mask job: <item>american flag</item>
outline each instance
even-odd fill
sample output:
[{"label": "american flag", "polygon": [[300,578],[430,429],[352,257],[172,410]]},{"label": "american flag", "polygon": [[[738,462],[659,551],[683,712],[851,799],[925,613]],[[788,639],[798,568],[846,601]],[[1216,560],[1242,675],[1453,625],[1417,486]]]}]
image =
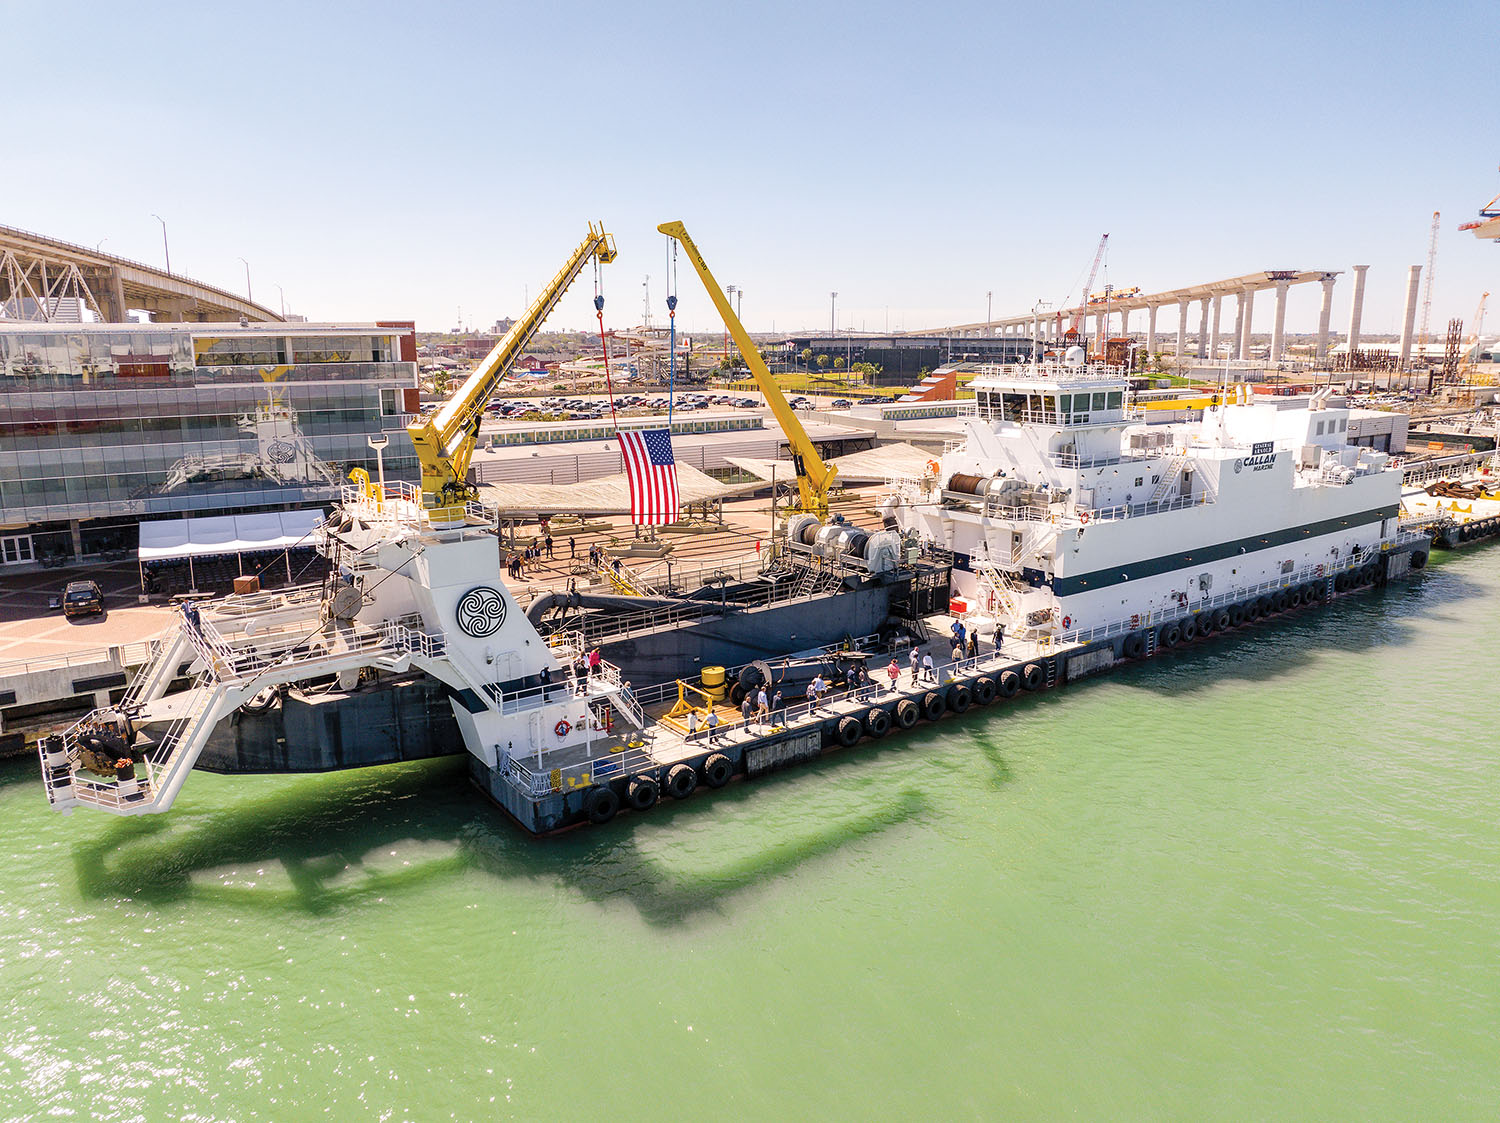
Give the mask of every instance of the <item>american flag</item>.
[{"label": "american flag", "polygon": [[676,470],[669,430],[631,431],[620,432],[620,442],[630,489],[632,521],[636,524],[667,524],[676,520],[679,504],[679,496]]}]

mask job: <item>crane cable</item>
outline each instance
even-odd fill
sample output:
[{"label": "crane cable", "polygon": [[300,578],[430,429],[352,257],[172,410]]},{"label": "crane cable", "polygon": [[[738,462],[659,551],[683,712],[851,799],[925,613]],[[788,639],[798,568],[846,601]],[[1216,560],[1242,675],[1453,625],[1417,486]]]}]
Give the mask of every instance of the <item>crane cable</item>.
[{"label": "crane cable", "polygon": [[667,280],[668,293],[666,301],[669,312],[669,386],[668,409],[668,431],[671,432],[673,410],[675,398],[675,312],[678,301],[676,293],[677,267],[677,240],[668,236],[671,255],[668,267]]},{"label": "crane cable", "polygon": [[606,384],[612,423],[618,436],[619,430],[609,364],[609,348],[603,320],[604,296],[602,292],[602,283],[599,258],[596,251],[593,259],[595,292],[594,300],[598,321],[604,365]]}]

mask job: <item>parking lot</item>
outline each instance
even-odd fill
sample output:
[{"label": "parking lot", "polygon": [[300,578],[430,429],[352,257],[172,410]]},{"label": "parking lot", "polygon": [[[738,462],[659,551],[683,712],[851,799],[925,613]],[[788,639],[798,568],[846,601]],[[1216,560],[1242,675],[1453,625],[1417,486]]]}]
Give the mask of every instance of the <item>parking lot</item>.
[{"label": "parking lot", "polygon": [[[493,399],[486,408],[488,417],[511,420],[600,420],[609,414],[610,400],[607,395],[550,396],[542,397]],[[671,405],[674,413],[699,412],[721,412],[748,409],[767,409],[763,393],[678,391]],[[614,409],[618,415],[631,417],[665,415],[669,406],[668,394],[660,390],[617,394],[614,399]],[[846,409],[857,403],[888,401],[879,395],[857,398],[820,396],[815,400],[803,395],[794,395],[788,399],[794,409],[803,412]]]}]

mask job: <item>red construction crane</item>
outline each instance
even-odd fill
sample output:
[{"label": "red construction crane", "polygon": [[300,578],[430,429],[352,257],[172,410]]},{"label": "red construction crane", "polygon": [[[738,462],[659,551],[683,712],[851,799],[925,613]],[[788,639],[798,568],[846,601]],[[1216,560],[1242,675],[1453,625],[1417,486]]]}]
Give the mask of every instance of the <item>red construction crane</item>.
[{"label": "red construction crane", "polygon": [[1107,233],[1102,236],[1086,281],[1083,288],[1079,307],[1071,323],[1069,330],[1071,334],[1079,334],[1086,312],[1092,287],[1105,251],[1109,235]]}]

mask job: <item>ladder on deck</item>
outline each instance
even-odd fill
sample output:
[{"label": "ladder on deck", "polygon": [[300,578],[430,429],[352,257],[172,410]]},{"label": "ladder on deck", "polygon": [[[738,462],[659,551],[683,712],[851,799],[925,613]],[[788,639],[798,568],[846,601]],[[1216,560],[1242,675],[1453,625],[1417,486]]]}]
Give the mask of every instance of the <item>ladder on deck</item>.
[{"label": "ladder on deck", "polygon": [[598,564],[595,571],[603,576],[612,589],[626,596],[648,596],[656,594],[656,590],[642,577],[617,559],[613,562]]},{"label": "ladder on deck", "polygon": [[1007,577],[985,560],[977,558],[971,558],[971,565],[981,592],[988,594],[994,602],[994,610],[997,615],[1002,615],[1017,627],[1023,623],[1020,606],[1014,587]]},{"label": "ladder on deck", "polygon": [[1177,454],[1163,473],[1159,482],[1148,501],[1148,506],[1160,503],[1177,483],[1188,458],[1185,454]]}]

